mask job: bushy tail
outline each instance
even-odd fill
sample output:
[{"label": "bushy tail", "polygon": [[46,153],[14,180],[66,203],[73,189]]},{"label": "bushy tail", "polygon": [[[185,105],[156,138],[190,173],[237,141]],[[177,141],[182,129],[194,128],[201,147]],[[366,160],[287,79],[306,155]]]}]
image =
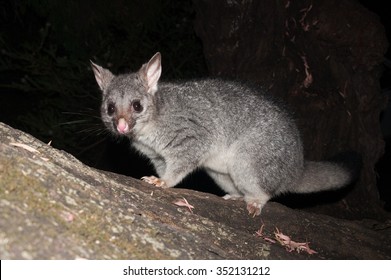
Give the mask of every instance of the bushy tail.
[{"label": "bushy tail", "polygon": [[309,193],[330,190],[337,189],[349,185],[356,179],[361,168],[361,157],[355,153],[348,153],[340,156],[332,161],[322,161],[318,162],[314,161],[306,161],[305,163],[303,175],[296,187],[295,192],[302,193]]}]

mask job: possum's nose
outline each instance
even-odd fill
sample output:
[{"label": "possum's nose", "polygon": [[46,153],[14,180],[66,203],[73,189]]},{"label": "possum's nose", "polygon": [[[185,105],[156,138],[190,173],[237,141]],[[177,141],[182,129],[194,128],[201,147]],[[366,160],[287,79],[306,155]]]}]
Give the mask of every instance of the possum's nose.
[{"label": "possum's nose", "polygon": [[120,118],[118,121],[117,126],[117,130],[120,134],[124,134],[128,132],[129,130],[129,126],[125,119],[124,118]]}]

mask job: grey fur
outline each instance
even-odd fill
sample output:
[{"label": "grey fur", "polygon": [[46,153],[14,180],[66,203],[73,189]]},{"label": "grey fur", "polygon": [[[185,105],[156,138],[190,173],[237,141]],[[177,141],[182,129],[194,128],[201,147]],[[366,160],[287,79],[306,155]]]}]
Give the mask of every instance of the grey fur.
[{"label": "grey fur", "polygon": [[[353,177],[342,166],[329,162],[316,162],[304,161],[301,137],[293,119],[283,108],[269,98],[264,93],[234,82],[211,79],[173,83],[158,82],[161,71],[161,58],[158,52],[148,63],[144,64],[138,72],[124,75],[114,76],[110,71],[92,63],[96,79],[103,93],[101,112],[103,123],[115,134],[121,134],[130,138],[134,147],[152,161],[158,175],[167,187],[173,187],[196,168],[203,168],[230,197],[244,197],[250,214],[258,215],[266,202],[271,198],[281,193],[290,192],[313,192],[339,188],[349,183]],[[138,113],[132,105],[138,101],[143,106],[142,111]],[[115,112],[109,116],[109,103],[115,106]]]}]

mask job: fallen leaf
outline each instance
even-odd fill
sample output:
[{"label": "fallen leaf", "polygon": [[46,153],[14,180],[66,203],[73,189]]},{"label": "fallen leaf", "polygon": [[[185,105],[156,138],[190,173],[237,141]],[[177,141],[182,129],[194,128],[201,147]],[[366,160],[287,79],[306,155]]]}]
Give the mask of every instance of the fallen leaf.
[{"label": "fallen leaf", "polygon": [[61,214],[60,212],[60,216],[67,222],[73,222],[75,218],[75,215],[73,213],[65,211],[64,210]]},{"label": "fallen leaf", "polygon": [[275,243],[277,242],[273,239],[268,237],[263,237],[264,240],[274,244]]},{"label": "fallen leaf", "polygon": [[260,237],[266,241],[270,242],[271,243],[276,243],[276,241],[275,240],[271,238],[266,236],[263,231],[264,227],[264,224],[262,224],[261,228],[257,231],[255,232],[256,236]]},{"label": "fallen leaf", "polygon": [[264,230],[264,224],[262,224],[260,229],[254,233],[259,237],[264,237],[263,228]]},{"label": "fallen leaf", "polygon": [[310,248],[308,242],[298,242],[294,241],[288,236],[280,232],[278,228],[277,227],[275,233],[274,231],[275,238],[278,242],[286,248],[288,252],[297,251],[299,254],[302,250],[303,251],[309,254],[313,254],[318,253]]},{"label": "fallen leaf", "polygon": [[28,151],[33,153],[37,153],[39,154],[40,152],[34,148],[30,146],[26,145],[28,144],[18,143],[13,142],[9,143],[10,145],[22,148]]},{"label": "fallen leaf", "polygon": [[187,207],[191,213],[193,213],[192,209],[194,209],[194,206],[190,205],[192,204],[189,204],[187,200],[183,197],[184,198],[176,200],[172,203],[174,204],[181,207]]}]

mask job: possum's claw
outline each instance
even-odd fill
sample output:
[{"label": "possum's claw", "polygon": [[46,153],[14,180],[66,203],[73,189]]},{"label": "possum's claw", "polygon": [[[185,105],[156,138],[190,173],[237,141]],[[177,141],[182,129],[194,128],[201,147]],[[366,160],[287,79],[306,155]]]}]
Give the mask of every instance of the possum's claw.
[{"label": "possum's claw", "polygon": [[259,202],[255,201],[247,203],[247,209],[249,213],[249,215],[252,215],[253,217],[257,216],[261,214],[262,206]]},{"label": "possum's claw", "polygon": [[158,178],[154,176],[145,176],[140,179],[142,180],[157,187],[167,188],[167,186],[165,182],[159,178]]}]

